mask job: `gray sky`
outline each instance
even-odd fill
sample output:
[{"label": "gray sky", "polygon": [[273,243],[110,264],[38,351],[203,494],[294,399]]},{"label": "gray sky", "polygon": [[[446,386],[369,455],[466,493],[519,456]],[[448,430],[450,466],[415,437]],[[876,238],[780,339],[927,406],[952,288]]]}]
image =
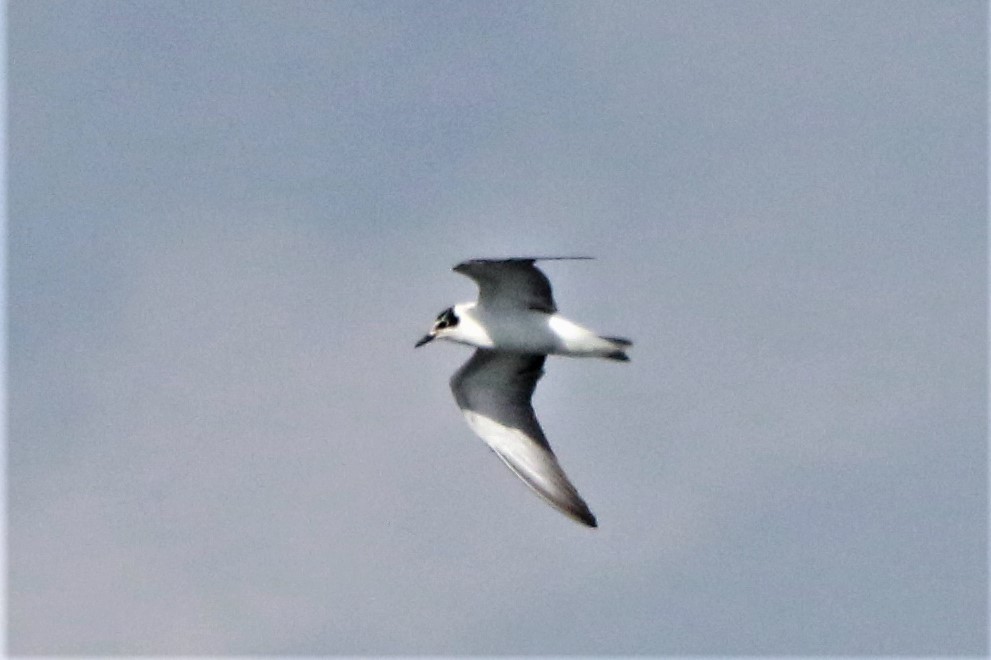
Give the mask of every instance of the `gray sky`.
[{"label": "gray sky", "polygon": [[[857,2],[446,3],[13,2],[9,8],[9,645],[14,654],[987,654],[986,235],[986,3],[977,2]],[[585,530],[539,501],[469,432],[451,397],[446,379],[470,352],[453,344],[412,348],[440,309],[475,296],[474,286],[449,268],[468,257],[592,253],[598,261],[546,264],[562,311],[584,325],[636,340],[630,364],[552,358],[534,400],[548,437],[602,526]]]}]

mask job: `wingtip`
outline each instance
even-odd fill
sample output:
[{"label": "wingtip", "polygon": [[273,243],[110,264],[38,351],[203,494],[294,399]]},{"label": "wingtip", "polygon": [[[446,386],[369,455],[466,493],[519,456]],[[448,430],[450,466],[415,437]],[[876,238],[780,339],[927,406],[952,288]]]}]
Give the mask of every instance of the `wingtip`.
[{"label": "wingtip", "polygon": [[581,256],[539,256],[517,257],[495,258],[472,258],[464,260],[452,267],[453,271],[457,272],[459,268],[475,263],[498,262],[528,262],[562,260],[596,260],[594,256],[583,255]]},{"label": "wingtip", "polygon": [[533,257],[529,258],[536,261],[559,260],[595,260],[597,257],[586,255],[582,255],[580,256],[547,256]]},{"label": "wingtip", "polygon": [[598,528],[597,521],[595,516],[583,501],[573,502],[569,508],[559,507],[561,511],[577,522],[585,526],[592,528]]}]

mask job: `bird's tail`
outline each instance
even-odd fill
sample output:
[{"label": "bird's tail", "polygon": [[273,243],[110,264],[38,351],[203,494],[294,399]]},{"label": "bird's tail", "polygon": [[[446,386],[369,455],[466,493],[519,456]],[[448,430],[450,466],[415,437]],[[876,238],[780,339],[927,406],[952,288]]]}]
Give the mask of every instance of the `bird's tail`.
[{"label": "bird's tail", "polygon": [[632,346],[633,342],[628,339],[620,337],[603,336],[601,338],[613,344],[616,348],[616,350],[605,355],[606,358],[619,361],[629,361],[630,359],[625,350]]}]

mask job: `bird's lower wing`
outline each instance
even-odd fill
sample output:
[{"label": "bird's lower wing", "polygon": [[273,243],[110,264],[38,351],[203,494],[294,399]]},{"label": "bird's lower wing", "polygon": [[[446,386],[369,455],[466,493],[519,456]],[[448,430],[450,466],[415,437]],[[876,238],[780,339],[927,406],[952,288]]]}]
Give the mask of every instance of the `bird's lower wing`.
[{"label": "bird's lower wing", "polygon": [[470,426],[519,478],[551,505],[583,524],[596,527],[595,518],[560,466],[535,416],[530,401],[534,388],[541,375],[545,356],[516,354],[480,349],[452,377],[451,384],[456,400]]},{"label": "bird's lower wing", "polygon": [[596,519],[562,469],[553,453],[536,442],[522,430],[505,426],[494,420],[466,409],[464,413],[469,425],[516,475],[541,497],[557,509],[581,523],[593,527],[597,526]]}]

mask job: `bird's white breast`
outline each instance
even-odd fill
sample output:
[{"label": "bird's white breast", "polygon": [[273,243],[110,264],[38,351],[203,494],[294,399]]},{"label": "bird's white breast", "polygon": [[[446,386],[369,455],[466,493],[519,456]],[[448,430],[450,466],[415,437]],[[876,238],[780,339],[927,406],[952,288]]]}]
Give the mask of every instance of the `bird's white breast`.
[{"label": "bird's white breast", "polygon": [[445,338],[476,347],[524,353],[573,355],[604,355],[615,351],[616,347],[589,330],[559,315],[525,309],[487,309],[474,303],[465,303],[454,306],[460,323]]},{"label": "bird's white breast", "polygon": [[551,316],[545,313],[522,309],[508,309],[488,310],[477,307],[471,311],[476,323],[482,327],[496,349],[530,353],[556,353],[561,347],[559,339],[549,324]]}]

